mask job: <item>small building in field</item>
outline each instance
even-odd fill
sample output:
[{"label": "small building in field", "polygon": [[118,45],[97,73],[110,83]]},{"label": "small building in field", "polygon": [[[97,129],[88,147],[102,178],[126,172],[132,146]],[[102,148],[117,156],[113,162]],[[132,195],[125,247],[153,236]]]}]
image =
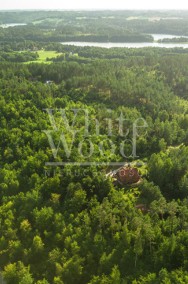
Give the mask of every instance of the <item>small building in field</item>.
[{"label": "small building in field", "polygon": [[141,178],[139,172],[137,168],[134,168],[129,166],[125,166],[117,170],[117,171],[114,176],[120,184],[125,185],[133,184],[139,182]]}]

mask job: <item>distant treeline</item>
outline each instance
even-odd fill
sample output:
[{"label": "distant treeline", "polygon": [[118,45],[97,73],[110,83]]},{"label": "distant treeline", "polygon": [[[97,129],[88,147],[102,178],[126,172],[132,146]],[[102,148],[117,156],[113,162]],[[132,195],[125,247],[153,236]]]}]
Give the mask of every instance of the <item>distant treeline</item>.
[{"label": "distant treeline", "polygon": [[175,37],[173,38],[166,38],[158,40],[159,43],[187,43],[188,41],[188,37],[177,37],[179,38]]},{"label": "distant treeline", "polygon": [[80,35],[72,33],[68,34],[68,35],[62,31],[50,31],[47,33],[43,30],[38,27],[31,25],[27,26],[22,26],[10,27],[6,29],[0,28],[0,42],[4,43],[21,42],[29,41],[46,42],[58,42],[75,41],[98,42],[153,42],[153,38],[151,35],[147,35],[138,33],[125,31],[120,33],[120,34],[113,31],[108,33],[108,34],[104,32],[103,34],[97,32],[89,35],[85,34],[80,34]]}]

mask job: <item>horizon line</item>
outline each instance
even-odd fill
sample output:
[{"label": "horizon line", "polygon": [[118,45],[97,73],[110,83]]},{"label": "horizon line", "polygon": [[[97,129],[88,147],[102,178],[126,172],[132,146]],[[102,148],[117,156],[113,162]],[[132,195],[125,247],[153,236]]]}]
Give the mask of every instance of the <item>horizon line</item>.
[{"label": "horizon line", "polygon": [[110,8],[112,9],[106,8],[80,8],[70,9],[72,8],[62,9],[58,8],[56,9],[48,8],[50,9],[40,8],[31,8],[33,9],[27,8],[23,9],[19,8],[9,9],[1,9],[0,7],[0,12],[4,12],[25,11],[188,11],[188,8],[182,9],[184,8],[180,9],[172,8],[168,9],[164,8],[127,8],[129,9],[123,8],[124,9],[118,8]]}]

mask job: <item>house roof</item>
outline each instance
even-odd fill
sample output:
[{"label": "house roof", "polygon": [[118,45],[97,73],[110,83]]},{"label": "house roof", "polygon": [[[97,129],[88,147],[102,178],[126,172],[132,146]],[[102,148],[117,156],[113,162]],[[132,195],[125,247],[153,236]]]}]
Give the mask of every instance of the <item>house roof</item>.
[{"label": "house roof", "polygon": [[128,166],[126,166],[121,168],[116,172],[115,176],[119,183],[120,182],[122,184],[131,184],[136,183],[140,180],[140,176],[137,168],[135,168]]}]

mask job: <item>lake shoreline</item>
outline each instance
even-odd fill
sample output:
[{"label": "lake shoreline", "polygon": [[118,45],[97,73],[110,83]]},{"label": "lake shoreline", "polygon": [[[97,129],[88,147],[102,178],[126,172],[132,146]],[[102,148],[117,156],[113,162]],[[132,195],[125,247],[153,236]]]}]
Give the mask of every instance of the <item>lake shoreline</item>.
[{"label": "lake shoreline", "polygon": [[[157,42],[160,40],[167,39],[165,38],[171,39],[175,38],[173,37],[180,38],[183,36],[174,35],[162,34],[148,34],[151,35],[154,39],[154,41],[152,42],[100,42],[80,41],[71,41],[61,42],[61,44],[66,45],[70,45],[84,47],[86,46],[91,47],[111,48],[142,48],[149,47],[168,48],[188,48],[188,42],[182,43],[177,43],[168,42],[170,43]],[[184,36],[182,37],[186,37],[188,36]]]}]

